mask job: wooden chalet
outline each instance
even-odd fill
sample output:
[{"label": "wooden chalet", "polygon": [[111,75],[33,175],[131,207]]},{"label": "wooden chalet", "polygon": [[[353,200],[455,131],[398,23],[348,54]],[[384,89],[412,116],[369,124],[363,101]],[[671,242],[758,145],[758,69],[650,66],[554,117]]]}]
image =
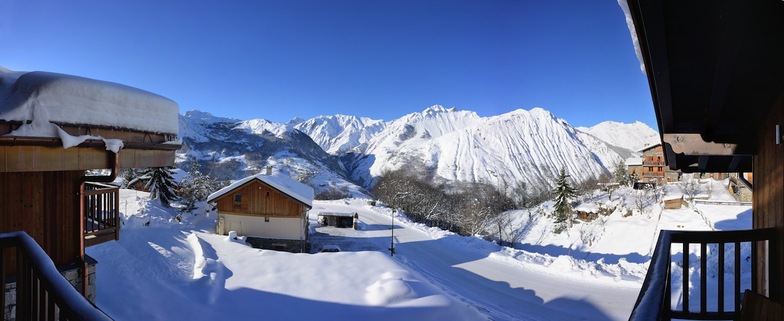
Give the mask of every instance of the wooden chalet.
[{"label": "wooden chalet", "polygon": [[644,148],[639,151],[642,155],[642,162],[640,170],[639,181],[644,182],[653,183],[660,186],[666,183],[677,181],[679,179],[680,173],[676,170],[671,169],[667,167],[664,161],[664,156],[662,144],[656,144]]},{"label": "wooden chalet", "polygon": [[268,169],[268,174],[260,174],[244,178],[210,195],[207,201],[216,204],[218,215],[216,230],[218,234],[227,235],[231,230],[248,237],[248,242],[255,247],[293,252],[308,252],[308,211],[312,208],[313,194],[313,188],[283,175],[272,176]]},{"label": "wooden chalet", "polygon": [[[67,75],[42,72],[19,73],[0,68],[0,205],[0,239],[3,249],[0,278],[7,292],[15,289],[16,295],[3,294],[1,298],[5,307],[5,319],[102,319],[106,316],[85,300],[79,301],[69,292],[79,289],[84,297],[94,298],[95,282],[94,261],[85,254],[85,247],[120,238],[118,188],[104,184],[114,180],[119,168],[159,167],[173,165],[175,151],[181,146],[176,142],[178,105],[167,98],[122,85]],[[87,170],[105,169],[108,174],[96,176],[87,175]]]},{"label": "wooden chalet", "polygon": [[[753,172],[753,229],[743,231],[695,232],[661,231],[649,271],[630,320],[697,319],[701,320],[736,319],[742,310],[762,309],[750,304],[741,308],[742,294],[746,289],[766,297],[771,302],[784,303],[782,284],[784,277],[784,173],[782,126],[784,119],[784,2],[777,0],[735,1],[628,0],[629,12],[649,82],[666,162],[671,169],[679,169],[685,173],[706,172]],[[698,247],[703,259],[690,265],[688,253],[690,247]],[[705,256],[716,255],[717,271],[708,273]],[[674,269],[678,269],[685,283],[674,285],[669,281]],[[735,249],[745,246],[752,249],[748,259]],[[684,295],[673,298],[672,287],[682,287]],[[742,273],[751,273],[751,282],[744,282],[741,278]],[[765,311],[744,311],[743,315],[760,315]],[[670,264],[674,254],[683,264]],[[711,273],[728,277],[708,278]],[[690,274],[689,265],[699,272]]]}]

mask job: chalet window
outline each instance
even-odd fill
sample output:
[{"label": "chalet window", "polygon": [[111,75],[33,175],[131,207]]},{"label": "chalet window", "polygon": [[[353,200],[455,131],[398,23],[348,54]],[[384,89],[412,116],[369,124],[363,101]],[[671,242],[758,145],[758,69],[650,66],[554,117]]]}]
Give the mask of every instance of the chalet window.
[{"label": "chalet window", "polygon": [[235,194],[234,197],[234,206],[236,207],[240,207],[241,205],[242,199],[242,195],[240,194]]}]

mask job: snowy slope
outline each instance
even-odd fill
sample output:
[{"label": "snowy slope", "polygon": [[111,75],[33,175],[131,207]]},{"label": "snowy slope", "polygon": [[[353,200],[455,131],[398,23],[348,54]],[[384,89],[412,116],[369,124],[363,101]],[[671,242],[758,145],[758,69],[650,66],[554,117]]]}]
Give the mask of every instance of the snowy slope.
[{"label": "snowy slope", "polygon": [[634,151],[638,151],[645,147],[649,146],[653,144],[660,143],[660,138],[657,132],[644,123],[638,121],[632,124],[628,124],[611,121],[606,121],[589,128],[583,127],[576,128],[579,130],[594,136],[611,145],[625,148]]},{"label": "snowy slope", "polygon": [[178,153],[178,163],[195,162],[202,173],[208,174],[219,180],[236,180],[266,171],[266,167],[272,167],[274,173],[283,173],[314,187],[318,193],[326,189],[342,190],[351,195],[364,193],[362,189],[346,179],[347,174],[338,158],[325,152],[305,134],[285,124],[259,119],[242,121],[237,119],[216,117],[204,112],[190,111],[180,116],[181,138],[184,146]]},{"label": "snowy slope", "polygon": [[[325,165],[312,169],[317,173],[334,172],[336,176],[345,178],[366,189],[372,187],[374,181],[386,171],[407,168],[424,175],[435,175],[436,179],[488,183],[507,189],[522,181],[533,189],[542,191],[550,188],[552,177],[564,167],[576,183],[611,172],[619,162],[632,155],[633,149],[645,141],[642,137],[657,137],[654,131],[642,123],[626,124],[606,122],[591,128],[576,129],[566,121],[541,108],[515,111],[497,116],[481,117],[474,112],[436,105],[388,122],[361,117],[344,115],[322,116],[307,120],[296,119],[284,124],[259,119],[242,121],[228,118],[218,118],[198,112],[189,112],[181,117],[181,135],[190,149],[187,153],[203,160],[211,159],[220,162],[235,161],[223,167],[233,166],[246,175],[258,170],[275,154],[274,148],[282,148],[284,157],[292,154],[303,158],[308,163]],[[259,150],[264,150],[266,161],[257,156]],[[259,137],[268,141],[263,145]]]},{"label": "snowy slope", "polygon": [[331,116],[320,116],[304,121],[294,121],[294,128],[309,134],[310,137],[326,151],[331,154],[339,154],[348,152],[366,143],[376,134],[386,127],[386,123],[380,120],[374,120],[369,118],[345,115],[338,115]]},{"label": "snowy slope", "polygon": [[[548,203],[534,209],[508,212],[516,218],[513,225],[524,234],[514,248],[502,247],[478,237],[465,237],[409,221],[405,215],[382,205],[370,206],[365,198],[314,202],[314,208],[309,212],[311,241],[315,249],[326,244],[338,244],[342,253],[295,254],[254,249],[235,239],[213,234],[216,215],[201,208],[191,213],[183,213],[182,223],[173,219],[177,212],[148,199],[148,193],[126,190],[120,191],[123,228],[122,239],[86,248],[87,252],[99,262],[97,276],[97,305],[117,320],[223,320],[252,319],[297,320],[627,320],[644,278],[657,231],[661,229],[702,230],[746,229],[751,226],[751,206],[739,204],[720,205],[712,204],[665,211],[659,202],[652,204],[643,212],[634,211],[630,217],[623,214],[640,194],[630,189],[618,189],[612,197],[599,191],[579,197],[581,203],[616,207],[616,211],[591,222],[579,222],[561,234],[553,234]],[[316,220],[321,211],[360,213],[359,230],[321,226]],[[700,197],[731,202],[725,181],[700,180]],[[683,281],[673,278],[675,302]],[[390,241],[396,246],[395,256],[389,256]],[[689,261],[696,270],[700,262],[694,259]],[[677,186],[673,186],[667,193],[678,193]],[[715,272],[715,261],[708,267]],[[393,222],[395,238],[390,234]]]},{"label": "snowy slope", "polygon": [[474,113],[434,106],[421,113],[410,114],[392,122],[380,133],[370,141],[365,149],[357,152],[353,163],[347,167],[354,169],[351,174],[354,179],[368,185],[385,171],[408,167],[414,162],[420,163],[443,179],[473,182],[487,182],[503,188],[513,186],[518,180],[540,190],[549,189],[552,178],[563,166],[575,181],[582,181],[608,172],[622,157],[603,142],[577,131],[564,120],[543,109],[517,110],[506,114],[490,117],[480,117]]}]

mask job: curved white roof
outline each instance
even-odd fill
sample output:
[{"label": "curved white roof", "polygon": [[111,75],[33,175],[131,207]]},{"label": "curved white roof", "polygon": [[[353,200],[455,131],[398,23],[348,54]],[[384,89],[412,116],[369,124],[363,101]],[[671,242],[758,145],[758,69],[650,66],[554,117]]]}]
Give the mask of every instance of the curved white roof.
[{"label": "curved white roof", "polygon": [[15,72],[0,67],[0,120],[11,121],[28,121],[33,119],[35,109],[44,109],[49,121],[60,124],[83,124],[161,133],[178,134],[178,105],[171,100],[156,94],[120,84],[69,75],[45,72]]}]

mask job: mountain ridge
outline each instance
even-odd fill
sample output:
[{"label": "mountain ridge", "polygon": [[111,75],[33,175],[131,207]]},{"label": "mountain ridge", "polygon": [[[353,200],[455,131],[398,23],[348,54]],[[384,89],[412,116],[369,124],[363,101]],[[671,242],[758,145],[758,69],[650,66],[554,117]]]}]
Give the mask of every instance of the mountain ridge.
[{"label": "mountain ridge", "polygon": [[[410,113],[394,120],[386,121],[351,115],[318,116],[307,120],[295,119],[287,123],[276,123],[261,119],[243,120],[213,116],[207,113],[192,110],[180,116],[181,136],[188,147],[181,157],[188,155],[204,162],[231,158],[246,163],[232,179],[248,174],[265,166],[281,166],[293,176],[307,179],[316,175],[330,176],[329,184],[320,189],[338,188],[353,193],[364,193],[383,173],[403,168],[421,167],[440,180],[489,183],[508,192],[518,181],[535,190],[549,190],[552,179],[560,168],[565,168],[576,183],[611,173],[615,166],[644,146],[656,143],[659,134],[641,122],[629,124],[607,121],[592,127],[574,127],[545,108],[521,109],[498,115],[482,117],[471,111],[434,105],[419,112]],[[262,157],[254,149],[265,149]],[[288,159],[287,164],[281,164],[279,158]]]}]

